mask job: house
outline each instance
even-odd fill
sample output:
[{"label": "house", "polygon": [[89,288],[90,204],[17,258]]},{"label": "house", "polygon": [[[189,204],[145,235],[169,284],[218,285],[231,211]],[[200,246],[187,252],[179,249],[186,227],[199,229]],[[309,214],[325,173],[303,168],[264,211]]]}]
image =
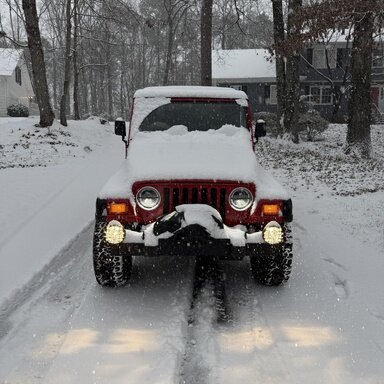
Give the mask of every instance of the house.
[{"label": "house", "polygon": [[277,108],[276,89],[276,77],[275,62],[269,51],[264,49],[246,49],[242,50],[214,50],[212,53],[212,79],[213,85],[231,87],[238,90],[242,90],[248,94],[251,109],[254,111],[261,111],[276,112]]},{"label": "house", "polygon": [[[302,53],[300,68],[300,86],[302,99],[308,101],[314,109],[318,110],[322,116],[328,120],[339,121],[346,121],[348,103],[347,99],[350,82],[350,54],[352,43],[347,34],[340,32],[331,32],[325,41],[319,42],[306,49]],[[275,63],[269,51],[260,49],[254,50],[243,50],[213,51],[212,66],[213,84],[220,86],[228,86],[246,91],[253,111],[266,111],[273,112],[277,110],[276,89],[276,80]],[[383,48],[377,45],[373,55],[371,86],[371,101],[373,117],[379,120],[384,119],[384,69]]]},{"label": "house", "polygon": [[30,114],[34,114],[38,113],[34,99],[34,93],[26,63],[25,62],[23,51],[9,48],[0,48],[0,116],[7,116],[7,107],[16,103],[20,103],[26,106],[30,109]]}]

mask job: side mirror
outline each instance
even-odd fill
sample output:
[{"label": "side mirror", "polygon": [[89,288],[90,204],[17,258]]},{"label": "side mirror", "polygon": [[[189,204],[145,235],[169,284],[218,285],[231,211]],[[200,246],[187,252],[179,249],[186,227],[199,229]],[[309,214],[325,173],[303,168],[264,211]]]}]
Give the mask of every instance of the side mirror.
[{"label": "side mirror", "polygon": [[117,119],[115,122],[115,134],[121,136],[123,139],[126,135],[126,125],[125,121],[121,119]]},{"label": "side mirror", "polygon": [[254,135],[256,142],[259,137],[263,137],[266,136],[266,123],[264,120],[260,119],[256,121]]}]

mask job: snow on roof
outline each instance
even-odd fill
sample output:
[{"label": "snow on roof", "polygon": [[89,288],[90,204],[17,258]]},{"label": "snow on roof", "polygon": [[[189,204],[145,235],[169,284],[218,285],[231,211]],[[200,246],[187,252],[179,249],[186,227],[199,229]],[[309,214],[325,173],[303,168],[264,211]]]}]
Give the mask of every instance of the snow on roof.
[{"label": "snow on roof", "polygon": [[223,98],[246,99],[248,98],[244,92],[235,90],[230,88],[219,87],[199,86],[161,86],[159,87],[149,87],[142,89],[136,91],[134,96],[135,98],[144,97],[166,97],[168,98],[177,97],[216,98]]},{"label": "snow on roof", "polygon": [[262,79],[265,81],[274,81],[276,77],[275,62],[269,51],[264,49],[239,49],[235,50],[216,50],[212,51],[212,75],[213,79]]},{"label": "snow on roof", "polygon": [[14,70],[17,65],[21,55],[21,51],[16,49],[8,48],[0,48],[0,76],[11,76]]}]

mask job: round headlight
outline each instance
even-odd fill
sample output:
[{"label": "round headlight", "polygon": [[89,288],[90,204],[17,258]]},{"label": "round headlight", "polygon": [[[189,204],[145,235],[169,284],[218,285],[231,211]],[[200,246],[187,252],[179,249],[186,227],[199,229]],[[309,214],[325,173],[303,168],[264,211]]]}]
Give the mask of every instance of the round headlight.
[{"label": "round headlight", "polygon": [[124,239],[126,234],[124,226],[119,222],[115,220],[112,220],[112,221],[108,223],[106,228],[105,231],[105,240],[111,244],[117,244],[122,243]]},{"label": "round headlight", "polygon": [[154,188],[152,187],[143,187],[137,194],[136,198],[137,200],[138,205],[143,209],[148,210],[152,210],[158,207],[160,203],[160,195],[158,191]]},{"label": "round headlight", "polygon": [[253,198],[251,192],[246,188],[235,188],[231,193],[229,197],[229,202],[232,208],[236,210],[241,211],[248,209],[251,205],[253,201]]}]

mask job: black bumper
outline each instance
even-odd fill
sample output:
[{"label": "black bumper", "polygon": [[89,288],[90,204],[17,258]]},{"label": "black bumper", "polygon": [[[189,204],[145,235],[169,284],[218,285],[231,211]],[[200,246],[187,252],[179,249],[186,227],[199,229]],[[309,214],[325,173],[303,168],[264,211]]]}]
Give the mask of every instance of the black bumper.
[{"label": "black bumper", "polygon": [[193,225],[182,229],[169,238],[165,239],[158,239],[158,246],[148,246],[141,243],[123,243],[112,247],[112,254],[118,255],[143,256],[153,257],[164,256],[192,256],[203,255],[209,257],[217,257],[223,260],[241,260],[246,256],[250,256],[267,253],[271,250],[272,246],[264,243],[245,244],[245,246],[233,246],[229,239],[214,239],[206,232],[204,228],[198,225]]}]

